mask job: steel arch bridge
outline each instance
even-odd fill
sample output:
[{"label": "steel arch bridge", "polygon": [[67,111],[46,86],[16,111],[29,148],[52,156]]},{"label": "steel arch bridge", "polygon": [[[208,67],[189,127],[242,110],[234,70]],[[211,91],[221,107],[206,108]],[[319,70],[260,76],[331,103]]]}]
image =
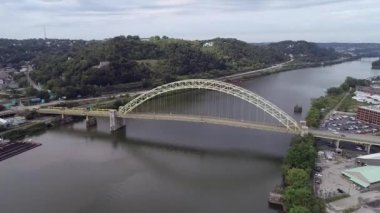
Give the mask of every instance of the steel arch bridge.
[{"label": "steel arch bridge", "polygon": [[189,89],[200,89],[211,90],[231,95],[241,99],[259,108],[277,120],[288,130],[292,132],[301,132],[301,128],[298,124],[292,117],[275,105],[262,97],[248,90],[232,84],[220,81],[215,80],[201,79],[192,79],[190,80],[186,80],[178,81],[166,84],[155,88],[137,97],[125,105],[119,108],[119,113],[124,114],[128,114],[132,112],[132,110],[136,108],[145,102],[159,95],[173,91]]}]

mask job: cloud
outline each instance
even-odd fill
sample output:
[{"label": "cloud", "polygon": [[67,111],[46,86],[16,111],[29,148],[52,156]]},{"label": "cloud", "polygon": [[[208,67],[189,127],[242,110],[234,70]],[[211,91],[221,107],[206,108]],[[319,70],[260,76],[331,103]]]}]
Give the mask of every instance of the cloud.
[{"label": "cloud", "polygon": [[61,38],[65,37],[74,38],[97,39],[124,34],[137,34],[142,36],[163,35],[193,39],[199,39],[215,37],[235,37],[249,41],[271,41],[289,39],[301,39],[319,41],[375,41],[380,42],[380,32],[376,27],[380,20],[380,3],[376,0],[364,0],[360,1],[352,0],[106,0],[0,0],[0,19],[1,17],[0,28],[5,30],[0,31],[0,37],[22,38],[35,37],[41,37],[42,26],[46,24],[48,31],[48,36]]}]

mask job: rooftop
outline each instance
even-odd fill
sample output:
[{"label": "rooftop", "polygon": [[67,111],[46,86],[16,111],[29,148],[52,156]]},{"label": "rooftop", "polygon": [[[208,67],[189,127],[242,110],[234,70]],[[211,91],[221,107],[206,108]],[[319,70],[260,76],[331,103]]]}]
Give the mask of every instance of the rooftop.
[{"label": "rooftop", "polygon": [[358,108],[361,108],[373,111],[380,112],[380,105],[372,105],[368,106],[362,106]]},{"label": "rooftop", "polygon": [[357,157],[357,159],[373,159],[380,160],[380,153],[374,153],[376,154],[371,154]]},{"label": "rooftop", "polygon": [[343,171],[342,174],[350,178],[350,180],[359,185],[365,188],[369,187],[370,185],[375,183],[380,182],[380,166],[362,166],[364,167],[359,167]]}]

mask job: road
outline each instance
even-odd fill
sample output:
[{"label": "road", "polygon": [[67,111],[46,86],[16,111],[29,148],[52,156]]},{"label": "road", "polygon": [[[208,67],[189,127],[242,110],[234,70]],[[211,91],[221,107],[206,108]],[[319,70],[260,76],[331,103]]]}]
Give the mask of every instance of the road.
[{"label": "road", "polygon": [[[129,92],[119,93],[115,94],[105,95],[98,97],[87,98],[71,100],[59,100],[53,101],[46,103],[29,106],[18,106],[12,107],[12,110],[6,110],[10,112],[9,113],[17,111],[28,110],[26,109],[30,110],[42,107],[48,107],[53,106],[64,103],[72,103],[85,102],[100,101],[105,100],[116,97],[120,97],[128,95],[128,96],[133,97],[141,94],[145,92],[146,92],[146,90],[142,90],[142,91]],[[0,115],[1,117],[1,113]]]},{"label": "road", "polygon": [[28,69],[25,73],[27,80],[32,87],[38,91],[40,91],[43,89],[33,81],[30,77],[30,70],[28,67]]},{"label": "road", "polygon": [[224,76],[216,79],[219,80],[234,80],[243,78],[252,77],[259,73],[264,73],[273,70],[279,69],[290,63],[294,61],[294,59],[291,55],[291,59],[288,61],[265,68],[257,70],[250,71],[241,73],[233,74],[234,75]]},{"label": "road", "polygon": [[319,138],[332,140],[346,142],[350,142],[359,144],[372,145],[380,145],[380,137],[378,136],[362,134],[358,134],[344,133],[344,137],[343,134],[335,134],[331,132],[326,130],[310,129],[309,128],[309,133],[313,134],[316,138]]},{"label": "road", "polygon": [[352,90],[351,86],[349,90],[349,91],[345,93],[345,94],[335,107],[327,113],[325,117],[322,119],[325,120],[330,117],[332,113],[336,112],[339,107],[340,107],[343,102],[351,92]]}]

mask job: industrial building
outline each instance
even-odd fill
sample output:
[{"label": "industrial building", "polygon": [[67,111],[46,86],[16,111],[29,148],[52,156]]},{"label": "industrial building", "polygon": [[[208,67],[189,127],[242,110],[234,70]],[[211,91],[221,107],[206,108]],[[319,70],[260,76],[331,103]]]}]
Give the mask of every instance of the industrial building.
[{"label": "industrial building", "polygon": [[[374,153],[376,154],[372,154],[360,156],[356,158],[356,161],[361,164],[377,166],[380,166],[380,153]],[[380,177],[380,174],[379,175]]]},{"label": "industrial building", "polygon": [[370,106],[362,106],[358,108],[356,118],[359,120],[373,124],[380,125],[380,105],[374,105]]},{"label": "industrial building", "polygon": [[25,117],[18,116],[14,116],[16,117],[13,117],[5,119],[0,118],[0,125],[7,128],[18,126],[22,125],[22,124],[26,123],[26,121]]},{"label": "industrial building", "polygon": [[348,178],[354,183],[362,188],[371,189],[380,187],[380,166],[361,166],[363,167],[359,167],[351,169],[346,170],[342,172],[342,175]]},{"label": "industrial building", "polygon": [[355,89],[358,91],[364,92],[367,93],[374,95],[380,95],[380,87],[377,85],[373,85],[369,86],[359,86]]}]

